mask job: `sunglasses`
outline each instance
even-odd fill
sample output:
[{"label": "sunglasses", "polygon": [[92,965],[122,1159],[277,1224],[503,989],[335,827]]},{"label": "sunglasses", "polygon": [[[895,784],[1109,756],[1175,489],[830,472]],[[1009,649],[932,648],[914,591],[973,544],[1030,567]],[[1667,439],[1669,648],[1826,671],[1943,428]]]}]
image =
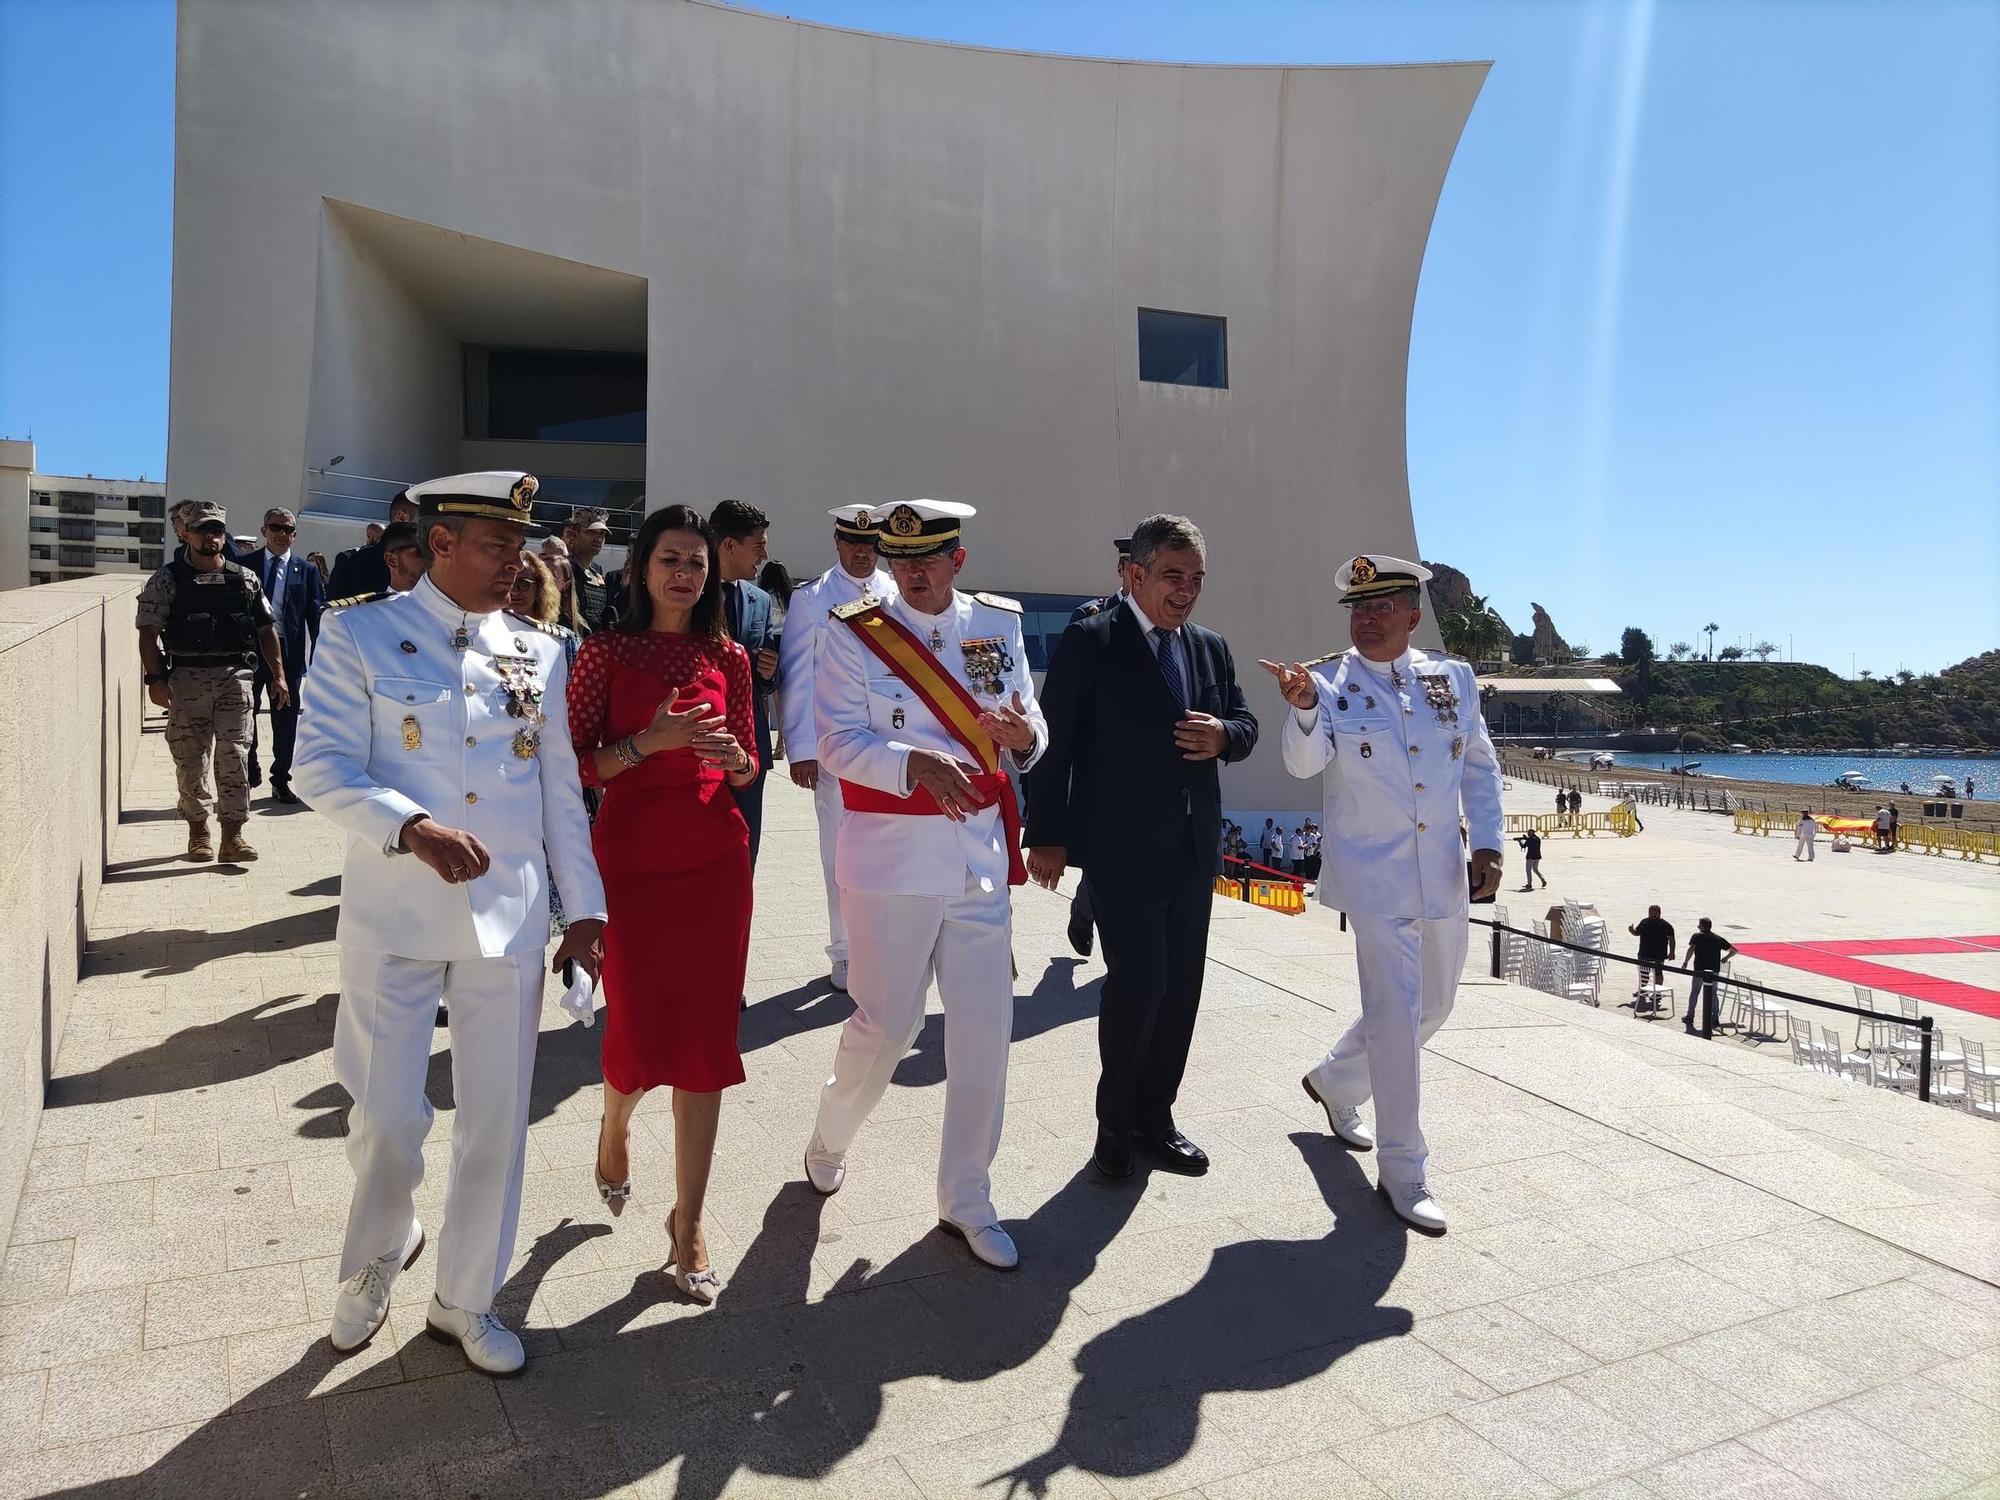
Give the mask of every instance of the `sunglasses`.
[{"label": "sunglasses", "polygon": [[211,523],[190,528],[191,532],[198,535],[211,536],[228,536],[227,525]]},{"label": "sunglasses", "polygon": [[275,534],[296,534],[296,527],[288,524],[272,523],[267,523],[264,529],[268,532]]}]

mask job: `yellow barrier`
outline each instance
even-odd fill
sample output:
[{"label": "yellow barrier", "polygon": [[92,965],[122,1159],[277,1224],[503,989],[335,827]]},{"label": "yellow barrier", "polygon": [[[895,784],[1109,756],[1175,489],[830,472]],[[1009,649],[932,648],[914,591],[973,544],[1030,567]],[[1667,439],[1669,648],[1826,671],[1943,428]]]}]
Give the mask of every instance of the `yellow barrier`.
[{"label": "yellow barrier", "polygon": [[1510,837],[1523,835],[1532,830],[1545,838],[1553,836],[1593,837],[1602,832],[1622,837],[1634,836],[1640,831],[1636,816],[1630,804],[1620,802],[1608,811],[1594,811],[1575,814],[1540,814],[1510,813],[1505,816],[1505,832]]},{"label": "yellow barrier", "polygon": [[[1938,855],[1955,854],[1962,860],[1981,862],[1990,856],[2000,860],[2000,832],[1934,823],[1902,823],[1897,830],[1897,847],[1914,852]],[[1736,833],[1768,836],[1774,832],[1788,836],[1796,829],[1797,818],[1789,813],[1773,813],[1738,810],[1733,815]],[[1872,836],[1862,833],[1855,838],[1864,843]]]},{"label": "yellow barrier", "polygon": [[[1247,899],[1251,905],[1289,915],[1303,914],[1306,904],[1303,890],[1292,882],[1253,879],[1248,882],[1249,892]],[[1215,894],[1233,899],[1244,899],[1242,882],[1225,876],[1217,876],[1213,888]]]}]

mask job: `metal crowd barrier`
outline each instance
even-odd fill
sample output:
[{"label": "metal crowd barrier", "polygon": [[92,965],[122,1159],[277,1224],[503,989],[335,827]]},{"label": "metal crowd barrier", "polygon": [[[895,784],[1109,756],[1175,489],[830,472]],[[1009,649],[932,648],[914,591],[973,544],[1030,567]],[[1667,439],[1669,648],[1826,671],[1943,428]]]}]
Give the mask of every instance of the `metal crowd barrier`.
[{"label": "metal crowd barrier", "polygon": [[[1927,1015],[1909,1021],[1852,1005],[1806,996],[1737,978],[1716,976],[1718,991],[1708,1002],[1719,1007],[1719,986],[1725,982],[1740,989],[1836,1012],[1872,1022],[1888,1021],[1920,1031],[1919,1101],[1930,1101],[1934,1018]],[[1638,959],[1533,933],[1495,920],[1473,916],[1471,923],[1492,930],[1490,972],[1495,979],[1504,978],[1503,933],[1650,971],[1656,968],[1692,979],[1695,970],[1674,964],[1641,963]]]},{"label": "metal crowd barrier", "polygon": [[[1306,908],[1304,879],[1239,858],[1223,856],[1224,873],[1216,878],[1213,888],[1216,894],[1244,901],[1251,905],[1289,915],[1302,915]],[[1233,869],[1243,872],[1235,875],[1228,873]]]},{"label": "metal crowd barrier", "polygon": [[1633,837],[1641,830],[1631,805],[1620,803],[1609,810],[1559,814],[1551,813],[1509,813],[1505,815],[1505,834],[1518,837],[1532,830],[1544,837],[1567,834],[1573,836],[1594,836],[1601,832],[1621,837]]},{"label": "metal crowd barrier", "polygon": [[[1962,860],[1981,862],[1990,855],[2000,859],[2000,832],[1933,823],[1902,823],[1896,830],[1896,847],[1920,853],[1942,855],[1955,852]],[[1739,808],[1733,815],[1735,832],[1743,834],[1791,836],[1799,820],[1794,812],[1773,813]],[[1872,841],[1874,836],[1871,828],[1865,835],[1856,834]]]}]

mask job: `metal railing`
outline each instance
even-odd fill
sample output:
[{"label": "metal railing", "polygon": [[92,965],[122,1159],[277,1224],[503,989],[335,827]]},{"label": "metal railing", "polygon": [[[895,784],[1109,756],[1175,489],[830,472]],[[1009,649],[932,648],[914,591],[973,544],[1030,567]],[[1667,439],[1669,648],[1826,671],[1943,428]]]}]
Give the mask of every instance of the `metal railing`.
[{"label": "metal railing", "polygon": [[[1913,852],[1941,855],[1955,852],[1961,860],[1983,862],[1989,855],[2000,859],[2000,832],[1934,822],[1899,823],[1894,830],[1895,847]],[[1773,813],[1739,808],[1733,815],[1735,832],[1742,834],[1793,836],[1797,827],[1797,815],[1788,811]],[[1834,830],[1835,834],[1851,832],[1854,838],[1875,841],[1875,832],[1872,827],[1865,830]]]},{"label": "metal railing", "polygon": [[1505,813],[1505,835],[1520,836],[1531,830],[1544,837],[1563,835],[1588,836],[1605,833],[1621,837],[1635,836],[1640,830],[1630,804],[1621,803],[1606,811],[1537,814],[1523,813]]},{"label": "metal railing", "polygon": [[[1803,995],[1708,971],[1700,971],[1718,987],[1704,1006],[1704,1021],[1719,1004],[1719,987],[1726,983],[1738,989],[1837,1012],[1872,1023],[1887,1023],[1920,1032],[1920,1065],[1918,1071],[1918,1099],[1925,1103],[1930,1101],[1933,1048],[1934,1017],[1924,1015],[1913,1019],[1889,1016],[1870,1009]],[[1693,978],[1697,972],[1684,966],[1641,960],[1594,947],[1572,943],[1474,915],[1472,924],[1491,929],[1491,977],[1505,979],[1503,934],[1510,934],[1527,940],[1648,971],[1660,970]],[[1705,1026],[1702,1035],[1712,1035],[1711,1029]]]}]

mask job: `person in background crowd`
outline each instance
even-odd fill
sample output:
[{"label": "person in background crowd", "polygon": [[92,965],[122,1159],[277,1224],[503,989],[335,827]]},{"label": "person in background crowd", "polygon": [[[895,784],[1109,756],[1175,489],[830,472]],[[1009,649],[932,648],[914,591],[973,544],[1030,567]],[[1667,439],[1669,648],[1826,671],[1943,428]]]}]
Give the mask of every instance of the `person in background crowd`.
[{"label": "person in background crowd", "polygon": [[556,618],[580,640],[590,632],[583,618],[575,587],[573,560],[566,545],[560,536],[548,536],[541,541],[538,554],[553,576],[558,592]]},{"label": "person in background crowd", "polygon": [[[1074,952],[1087,959],[1091,954],[1094,946],[1094,914],[1087,880],[1079,878],[1072,896],[1066,934]],[[1131,536],[1113,538],[1116,551],[1115,577],[1117,586],[1112,593],[1085,602],[1072,611],[1067,623],[1072,624],[1115,606],[1125,595],[1130,558]],[[1061,647],[1059,638],[1055,649]]]},{"label": "person in background crowd", "polygon": [[[756,583],[773,599],[772,620],[773,638],[782,645],[782,632],[789,614],[791,599],[798,585],[783,564],[771,559],[763,566]],[[788,756],[782,732],[785,715],[781,662],[780,679],[771,696],[769,716],[772,727],[772,742],[771,763]]]},{"label": "person in background crowd", "polygon": [[1677,944],[1675,930],[1671,923],[1664,920],[1661,906],[1651,905],[1646,917],[1628,928],[1628,934],[1638,937],[1639,980],[1643,985],[1649,964],[1654,986],[1664,984],[1664,965],[1675,958]]},{"label": "person in background crowd", "polygon": [[715,535],[728,634],[750,655],[753,677],[755,739],[758,767],[754,780],[732,791],[750,829],[750,860],[754,872],[760,846],[764,782],[772,758],[770,696],[780,680],[780,637],[774,624],[773,599],[752,581],[767,560],[768,516],[758,506],[737,500],[724,500],[714,507],[708,521]]},{"label": "person in background crowd", "polygon": [[624,589],[620,580],[611,578],[596,562],[609,537],[608,513],[600,507],[575,507],[563,528],[562,537],[571,558],[572,584],[577,597],[577,607],[587,631],[602,630],[615,619],[623,603]]},{"label": "person in background crowd", "polygon": [[1720,970],[1723,964],[1735,955],[1735,945],[1713,932],[1711,918],[1699,918],[1697,932],[1689,937],[1687,955],[1692,977],[1688,1009],[1683,1026],[1691,1035],[1696,1031],[1695,1017],[1698,1006],[1702,1017],[1699,1033],[1703,1039],[1711,1039],[1717,1022],[1717,989]]},{"label": "person in background crowd", "polygon": [[1535,882],[1539,880],[1542,888],[1546,888],[1548,883],[1541,873],[1542,840],[1538,832],[1531,827],[1523,836],[1515,839],[1516,844],[1523,849],[1525,870],[1524,884],[1519,890],[1530,891],[1536,888]]},{"label": "person in background crowd", "polygon": [[1207,558],[1204,535],[1187,517],[1157,513],[1139,524],[1132,535],[1123,601],[1067,627],[1043,687],[1051,748],[1027,776],[1029,869],[1037,883],[1053,890],[1071,863],[1083,872],[1108,971],[1101,990],[1095,1168],[1110,1179],[1129,1177],[1142,1150],[1154,1166],[1187,1176],[1209,1169],[1207,1154],[1180,1130],[1173,1115],[1195,1027],[1203,984],[1221,823],[1219,766],[1246,760],[1258,742],[1258,722],[1246,703],[1225,638],[1191,620],[1205,583]]},{"label": "person in background crowd", "polygon": [[1571,790],[1569,794],[1569,811],[1572,821],[1579,819],[1582,812],[1582,794],[1576,790]]},{"label": "person in background crowd", "polygon": [[1795,826],[1795,862],[1802,860],[1812,862],[1815,858],[1815,842],[1819,827],[1810,809],[1806,808],[1801,810],[1799,821]]},{"label": "person in background crowd", "polygon": [[836,870],[837,834],[845,811],[837,778],[819,775],[815,709],[817,652],[833,610],[866,597],[884,601],[894,598],[895,581],[880,565],[871,507],[856,504],[835,507],[828,513],[833,522],[834,566],[796,591],[780,647],[781,678],[787,689],[781,701],[790,780],[798,787],[813,791],[829,930],[829,982],[834,989],[846,994],[848,981],[848,943]]},{"label": "person in background crowd", "polygon": [[864,598],[838,608],[818,642],[814,686],[820,769],[839,781],[846,812],[838,828],[836,859],[850,947],[854,1013],[845,1021],[803,1158],[808,1182],[822,1196],[842,1190],[851,1147],[922,1026],[933,975],[945,1017],[944,1107],[935,1199],[940,1227],[988,1267],[1012,1269],[1019,1253],[992,1205],[991,1168],[1002,1134],[1013,1007],[1010,887],[1026,880],[1020,861],[1018,801],[1002,759],[1030,768],[1050,742],[1029,670],[1018,602],[991,594],[964,595],[953,587],[967,557],[960,532],[973,507],[949,501],[918,500],[877,507],[869,517],[897,583],[894,604]]},{"label": "person in background crowd", "polygon": [[1306,878],[1316,881],[1320,878],[1322,862],[1321,854],[1323,838],[1321,830],[1315,821],[1308,819],[1306,825],[1308,843]]},{"label": "person in background crowd", "polygon": [[345,1152],[355,1176],[328,1339],[343,1354],[369,1342],[387,1318],[393,1283],[425,1243],[415,1209],[434,1112],[426,1094],[437,1008],[449,999],[454,1116],[434,1293],[424,1316],[433,1337],[458,1344],[473,1368],[499,1376],[521,1369],[524,1347],[492,1310],[516,1242],[550,921],[546,882],[552,869],[572,910],[550,964],[558,973],[573,960],[594,980],[599,971],[605,912],[567,726],[567,668],[558,642],[501,611],[519,566],[536,480],[517,471],[485,471],[415,485],[428,571],[415,588],[329,613],[323,624],[301,724],[296,779],[302,797],[348,835],[338,930],[341,993],[332,1046],[334,1074],[351,1099]]},{"label": "person in background crowd", "polygon": [[730,791],[747,786],[757,775],[751,662],[742,646],[728,638],[714,533],[697,511],[675,503],[649,514],[632,544],[631,586],[621,615],[585,639],[578,657],[569,717],[585,783],[605,790],[592,835],[611,922],[605,960],[604,1110],[592,1172],[601,1200],[617,1216],[630,1194],[629,1131],[633,1112],[649,1088],[672,1088],[677,1198],[665,1226],[676,1288],[698,1303],[713,1303],[724,1284],[711,1265],[702,1221],[724,1090],[744,1081],[737,1022],[747,962],[752,902],[749,828]]},{"label": "person in background crowd", "polygon": [[369,522],[364,531],[365,544],[372,546],[380,542],[384,529],[383,524],[378,522]]},{"label": "person in background crowd", "polygon": [[384,561],[389,573],[389,589],[395,592],[410,592],[424,575],[427,565],[420,542],[419,529],[414,523],[393,523],[385,529],[382,545]]},{"label": "person in background crowd", "polygon": [[567,663],[574,665],[581,639],[559,619],[560,596],[554,573],[534,550],[523,548],[521,570],[510,587],[506,609],[532,622],[539,628],[562,642]]},{"label": "person in background crowd", "polygon": [[330,565],[324,554],[318,551],[312,551],[307,554],[307,559],[317,570],[321,578],[322,594],[327,581],[330,577]]},{"label": "person in background crowd", "polygon": [[169,714],[166,740],[176,768],[180,812],[189,825],[186,859],[201,864],[217,857],[208,822],[212,811],[220,816],[222,863],[235,864],[257,859],[257,852],[242,835],[250,804],[247,765],[253,674],[261,663],[268,677],[273,708],[289,707],[290,690],[275,618],[254,572],[223,558],[228,532],[225,511],[213,502],[195,502],[184,512],[185,557],[179,556],[153,574],[138,597],[135,619],[148,699]]},{"label": "person in background crowd", "polygon": [[[289,690],[288,702],[280,707],[274,696],[271,711],[273,737],[270,776],[272,799],[282,804],[297,804],[300,799],[292,792],[290,783],[302,685],[326,600],[318,570],[292,553],[297,519],[290,510],[276,506],[265,513],[262,529],[266,544],[245,564],[254,570],[275,617]],[[260,667],[253,682],[253,722],[257,700],[273,684],[269,673]],[[255,784],[255,736],[253,727],[251,784]]]},{"label": "person in background crowd", "polygon": [[1555,810],[1560,822],[1566,823],[1568,816],[1568,797],[1566,789],[1559,788],[1555,795]]},{"label": "person in background crowd", "polygon": [[[392,587],[381,540],[376,540],[362,547],[343,551],[336,557],[326,591],[330,598],[350,599],[382,593]],[[401,491],[388,503],[389,524],[404,523],[414,525],[418,519],[418,505],[410,499],[407,491]]]},{"label": "person in background crowd", "polygon": [[1879,807],[1873,821],[1874,847],[1879,851],[1886,850],[1890,847],[1889,838],[1891,820],[1889,808],[1885,805]]},{"label": "person in background crowd", "polygon": [[1260,838],[1259,861],[1269,868],[1277,869],[1282,839],[1273,819],[1267,818],[1265,826]]},{"label": "person in background crowd", "polygon": [[1887,835],[1887,848],[1892,852],[1898,848],[1900,816],[1898,806],[1890,803],[1888,810],[1889,820]]},{"label": "person in background crowd", "polygon": [[1489,898],[1502,883],[1502,776],[1483,718],[1476,676],[1470,664],[1411,649],[1430,569],[1398,557],[1363,554],[1336,570],[1341,602],[1349,611],[1352,648],[1322,665],[1266,663],[1289,706],[1281,738],[1285,764],[1294,777],[1319,777],[1336,857],[1317,899],[1346,915],[1354,940],[1362,1012],[1300,1085],[1324,1109],[1331,1133],[1354,1150],[1374,1148],[1375,1137],[1360,1120],[1359,1104],[1373,1097],[1380,1135],[1378,1191],[1398,1217],[1422,1234],[1442,1235],[1447,1220],[1425,1180],[1428,1150],[1420,1119],[1421,1052],[1453,1007],[1469,943],[1469,901]]}]

